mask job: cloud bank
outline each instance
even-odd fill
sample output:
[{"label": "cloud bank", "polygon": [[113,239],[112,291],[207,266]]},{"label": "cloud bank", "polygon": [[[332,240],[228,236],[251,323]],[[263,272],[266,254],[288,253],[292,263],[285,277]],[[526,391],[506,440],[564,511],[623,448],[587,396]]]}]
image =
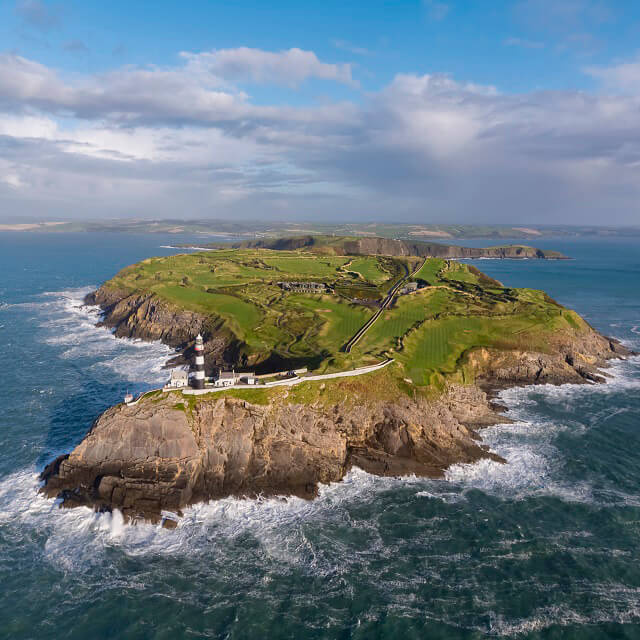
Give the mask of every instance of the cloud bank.
[{"label": "cloud bank", "polygon": [[540,92],[506,96],[490,86],[461,83],[446,74],[399,74],[377,93],[358,93],[349,101],[296,106],[256,103],[244,83],[293,87],[318,79],[355,87],[351,65],[322,62],[313,52],[294,49],[278,52],[239,48],[181,55],[179,64],[172,67],[124,67],[100,74],[66,74],[16,54],[0,54],[0,200],[6,215],[75,216],[228,216],[333,219],[389,219],[410,221],[632,223],[638,220],[640,141],[637,65],[586,70],[603,83],[604,92]]}]

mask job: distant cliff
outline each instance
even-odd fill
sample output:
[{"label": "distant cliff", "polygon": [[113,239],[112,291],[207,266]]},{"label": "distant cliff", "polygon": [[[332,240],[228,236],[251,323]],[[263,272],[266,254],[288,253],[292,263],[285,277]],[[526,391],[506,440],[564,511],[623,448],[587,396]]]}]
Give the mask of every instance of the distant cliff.
[{"label": "distant cliff", "polygon": [[[236,248],[264,248],[278,250],[286,250],[307,249],[311,251],[328,252],[338,255],[378,255],[435,257],[448,259],[463,258],[539,259],[568,259],[559,252],[539,249],[523,245],[509,245],[480,248],[476,248],[416,241],[415,242],[378,237],[341,237],[310,235],[274,239],[251,241],[232,245]],[[212,243],[211,247],[224,246]]]}]

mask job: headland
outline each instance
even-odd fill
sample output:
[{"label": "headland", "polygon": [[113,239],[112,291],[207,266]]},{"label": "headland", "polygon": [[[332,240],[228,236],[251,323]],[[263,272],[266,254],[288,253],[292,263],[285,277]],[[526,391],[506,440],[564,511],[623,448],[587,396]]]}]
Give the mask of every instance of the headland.
[{"label": "headland", "polygon": [[[320,484],[340,480],[353,465],[375,474],[441,476],[450,464],[498,457],[482,445],[478,429],[505,420],[492,399],[497,389],[526,384],[595,383],[605,381],[601,371],[611,359],[628,357],[629,351],[614,340],[601,336],[578,315],[537,290],[508,288],[469,265],[446,258],[412,254],[388,255],[378,242],[372,247],[359,238],[290,247],[243,246],[146,260],[124,269],[86,299],[104,310],[103,323],[119,336],[163,341],[181,351],[170,364],[183,368],[191,364],[194,393],[182,383],[150,392],[137,400],[116,405],[99,416],[82,442],[69,454],[56,459],[43,472],[46,494],[60,497],[64,506],[86,505],[105,510],[117,508],[128,518],[174,523],[174,515],[191,503],[227,496],[294,495],[313,498]],[[232,371],[233,386],[221,389],[221,380]]]}]

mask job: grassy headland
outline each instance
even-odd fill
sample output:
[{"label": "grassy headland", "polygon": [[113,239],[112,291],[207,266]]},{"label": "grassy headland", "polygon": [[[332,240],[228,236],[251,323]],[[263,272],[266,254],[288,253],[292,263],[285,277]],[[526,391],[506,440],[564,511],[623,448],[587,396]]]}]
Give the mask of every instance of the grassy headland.
[{"label": "grassy headland", "polygon": [[[469,382],[474,373],[467,368],[467,355],[479,347],[545,352],[553,335],[587,328],[580,316],[560,306],[541,291],[505,287],[468,264],[437,258],[424,259],[415,256],[335,255],[329,243],[323,243],[316,253],[305,247],[293,250],[242,248],[147,259],[123,270],[103,286],[124,295],[147,295],[172,307],[195,312],[211,320],[209,326],[232,337],[239,345],[237,365],[252,367],[272,361],[290,362],[322,373],[357,367],[391,356],[396,360],[395,371],[418,387],[439,387],[445,377]],[[415,292],[397,296],[349,354],[342,351],[343,346],[374,313],[392,286],[420,266],[412,278],[421,287]],[[283,290],[278,282],[320,282],[328,287],[323,294]]]}]

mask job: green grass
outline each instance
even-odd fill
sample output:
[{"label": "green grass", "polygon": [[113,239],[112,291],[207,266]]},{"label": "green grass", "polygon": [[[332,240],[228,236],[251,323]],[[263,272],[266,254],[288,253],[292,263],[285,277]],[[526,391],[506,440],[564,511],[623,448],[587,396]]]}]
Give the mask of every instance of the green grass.
[{"label": "green grass", "polygon": [[369,308],[346,303],[338,299],[333,299],[329,296],[306,296],[299,294],[290,295],[290,303],[310,310],[320,318],[320,325],[316,333],[319,346],[330,351],[334,351],[336,345],[341,346],[363,325],[373,312]]},{"label": "green grass", "polygon": [[432,289],[426,288],[414,294],[397,298],[396,304],[390,309],[383,313],[379,319],[365,335],[355,348],[355,353],[374,353],[382,347],[388,349],[395,349],[400,339],[417,323],[421,322],[441,311],[445,302],[450,297],[448,293],[441,289]]},{"label": "green grass", "polygon": [[349,270],[360,274],[363,279],[375,284],[381,284],[390,279],[391,275],[388,271],[384,269],[380,259],[376,257],[364,257],[360,258],[354,259],[348,267]]},{"label": "green grass", "polygon": [[526,349],[545,352],[548,347],[548,335],[560,329],[568,329],[572,326],[561,313],[554,313],[541,310],[536,313],[493,317],[487,316],[466,316],[454,315],[426,321],[405,337],[402,351],[398,355],[399,361],[403,363],[408,376],[418,384],[428,384],[433,373],[452,374],[460,369],[463,354],[473,348],[484,347],[504,349]]},{"label": "green grass", "polygon": [[465,264],[451,261],[447,261],[440,276],[446,279],[464,283],[477,284],[479,280],[477,275]]},{"label": "green grass", "polygon": [[433,284],[438,281],[438,272],[443,268],[445,261],[438,258],[428,258],[419,271],[413,277],[414,280],[422,279],[430,284]]},{"label": "green grass", "polygon": [[[278,369],[306,365],[319,372],[348,369],[371,363],[391,354],[397,360],[394,370],[426,387],[463,370],[465,355],[478,347],[543,349],[556,331],[582,331],[586,325],[578,315],[561,307],[539,290],[505,288],[470,265],[442,259],[428,259],[413,278],[429,285],[415,293],[397,297],[391,307],[385,310],[349,355],[339,350],[374,313],[374,308],[350,302],[354,299],[380,300],[399,277],[419,261],[415,258],[331,255],[323,245],[321,256],[300,250],[232,249],[148,259],[122,270],[105,286],[137,293],[151,293],[174,306],[210,316],[216,329],[239,341],[238,353],[254,368],[262,363],[279,362]],[[276,283],[281,280],[310,280],[327,284],[333,291],[322,295],[282,291]],[[246,390],[251,395],[262,390]]]},{"label": "green grass", "polygon": [[344,257],[322,256],[322,257],[297,254],[291,256],[265,257],[263,261],[267,266],[270,266],[278,270],[282,276],[306,276],[314,279],[331,278],[335,278],[339,269],[350,260]]}]

